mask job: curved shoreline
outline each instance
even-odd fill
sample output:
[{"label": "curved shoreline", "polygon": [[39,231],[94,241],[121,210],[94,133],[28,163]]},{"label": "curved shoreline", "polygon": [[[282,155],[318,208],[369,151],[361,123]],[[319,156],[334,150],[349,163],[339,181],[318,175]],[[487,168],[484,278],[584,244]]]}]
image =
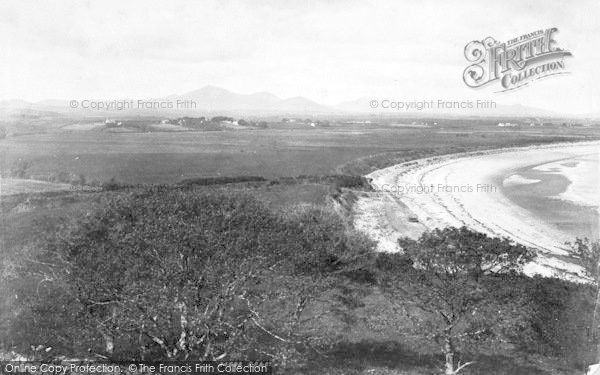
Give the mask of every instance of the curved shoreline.
[{"label": "curved shoreline", "polygon": [[[492,236],[505,237],[537,250],[539,255],[536,263],[528,266],[526,272],[554,276],[557,272],[575,275],[582,273],[580,267],[568,261],[569,253],[564,243],[575,240],[538,219],[528,211],[516,205],[503,195],[499,187],[492,189],[499,176],[505,176],[520,168],[524,168],[585,154],[600,152],[600,141],[566,143],[538,146],[516,147],[485,151],[470,152],[423,159],[396,165],[375,171],[365,176],[371,179],[376,192],[364,194],[355,205],[355,226],[377,241],[379,251],[398,251],[397,238],[404,236],[416,238],[425,230],[450,226],[465,226]],[[411,187],[430,188],[427,192],[407,191]]]}]

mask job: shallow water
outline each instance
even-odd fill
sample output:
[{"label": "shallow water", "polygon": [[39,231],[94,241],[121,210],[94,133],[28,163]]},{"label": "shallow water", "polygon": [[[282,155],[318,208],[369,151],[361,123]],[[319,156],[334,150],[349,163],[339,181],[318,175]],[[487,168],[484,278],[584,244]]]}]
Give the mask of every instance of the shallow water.
[{"label": "shallow water", "polygon": [[600,230],[600,162],[598,154],[591,154],[538,165],[517,170],[505,175],[501,191],[512,201],[555,228],[574,237],[598,239]]}]

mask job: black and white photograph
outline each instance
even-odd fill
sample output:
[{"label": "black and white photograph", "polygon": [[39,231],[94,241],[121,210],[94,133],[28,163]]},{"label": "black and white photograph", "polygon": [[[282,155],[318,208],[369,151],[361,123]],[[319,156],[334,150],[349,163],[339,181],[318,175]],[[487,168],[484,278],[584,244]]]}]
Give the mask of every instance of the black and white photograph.
[{"label": "black and white photograph", "polygon": [[593,0],[564,1],[554,0],[120,0],[0,0],[0,374],[64,375],[219,374],[406,375],[600,375],[600,2]]}]

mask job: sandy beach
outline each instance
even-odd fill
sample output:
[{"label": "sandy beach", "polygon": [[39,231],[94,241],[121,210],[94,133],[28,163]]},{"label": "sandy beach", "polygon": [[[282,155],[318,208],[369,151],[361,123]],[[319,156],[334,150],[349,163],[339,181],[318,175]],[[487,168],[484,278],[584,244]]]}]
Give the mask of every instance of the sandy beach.
[{"label": "sandy beach", "polygon": [[516,205],[502,194],[501,184],[529,184],[537,181],[521,178],[515,171],[524,168],[588,156],[596,156],[600,151],[600,142],[584,142],[520,148],[511,148],[482,152],[466,153],[423,159],[396,165],[367,174],[376,192],[364,194],[355,205],[355,226],[377,241],[379,251],[399,251],[396,240],[404,235],[416,239],[424,230],[452,226],[465,226],[492,236],[507,237],[516,242],[536,249],[539,255],[535,263],[526,266],[526,272],[532,274],[537,273],[547,275],[568,274],[575,277],[582,272],[580,267],[569,262],[569,247],[564,243],[575,240],[570,234],[558,231],[527,210]]}]

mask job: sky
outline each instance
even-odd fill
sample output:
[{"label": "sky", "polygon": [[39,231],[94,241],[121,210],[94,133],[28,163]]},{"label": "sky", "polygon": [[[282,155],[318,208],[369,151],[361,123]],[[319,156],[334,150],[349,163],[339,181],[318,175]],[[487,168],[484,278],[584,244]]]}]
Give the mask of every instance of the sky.
[{"label": "sky", "polygon": [[[500,103],[525,105],[573,114],[600,113],[600,21],[600,2],[596,0],[565,2],[561,0],[445,1],[294,0],[200,1],[40,1],[2,0],[0,6],[0,100],[19,99],[34,101],[49,99],[109,99],[158,97],[188,92],[210,84],[240,93],[270,92],[281,97],[304,96],[326,105],[368,97],[388,98],[401,101],[440,99],[446,100],[491,99]],[[533,31],[551,27],[559,28],[556,39],[560,47],[572,51],[573,57],[565,61],[569,74],[538,81],[525,88],[505,93],[495,93],[500,86],[472,89],[463,84],[462,75],[468,63],[464,56],[464,47],[469,42],[491,36],[500,41],[505,41]]]}]

